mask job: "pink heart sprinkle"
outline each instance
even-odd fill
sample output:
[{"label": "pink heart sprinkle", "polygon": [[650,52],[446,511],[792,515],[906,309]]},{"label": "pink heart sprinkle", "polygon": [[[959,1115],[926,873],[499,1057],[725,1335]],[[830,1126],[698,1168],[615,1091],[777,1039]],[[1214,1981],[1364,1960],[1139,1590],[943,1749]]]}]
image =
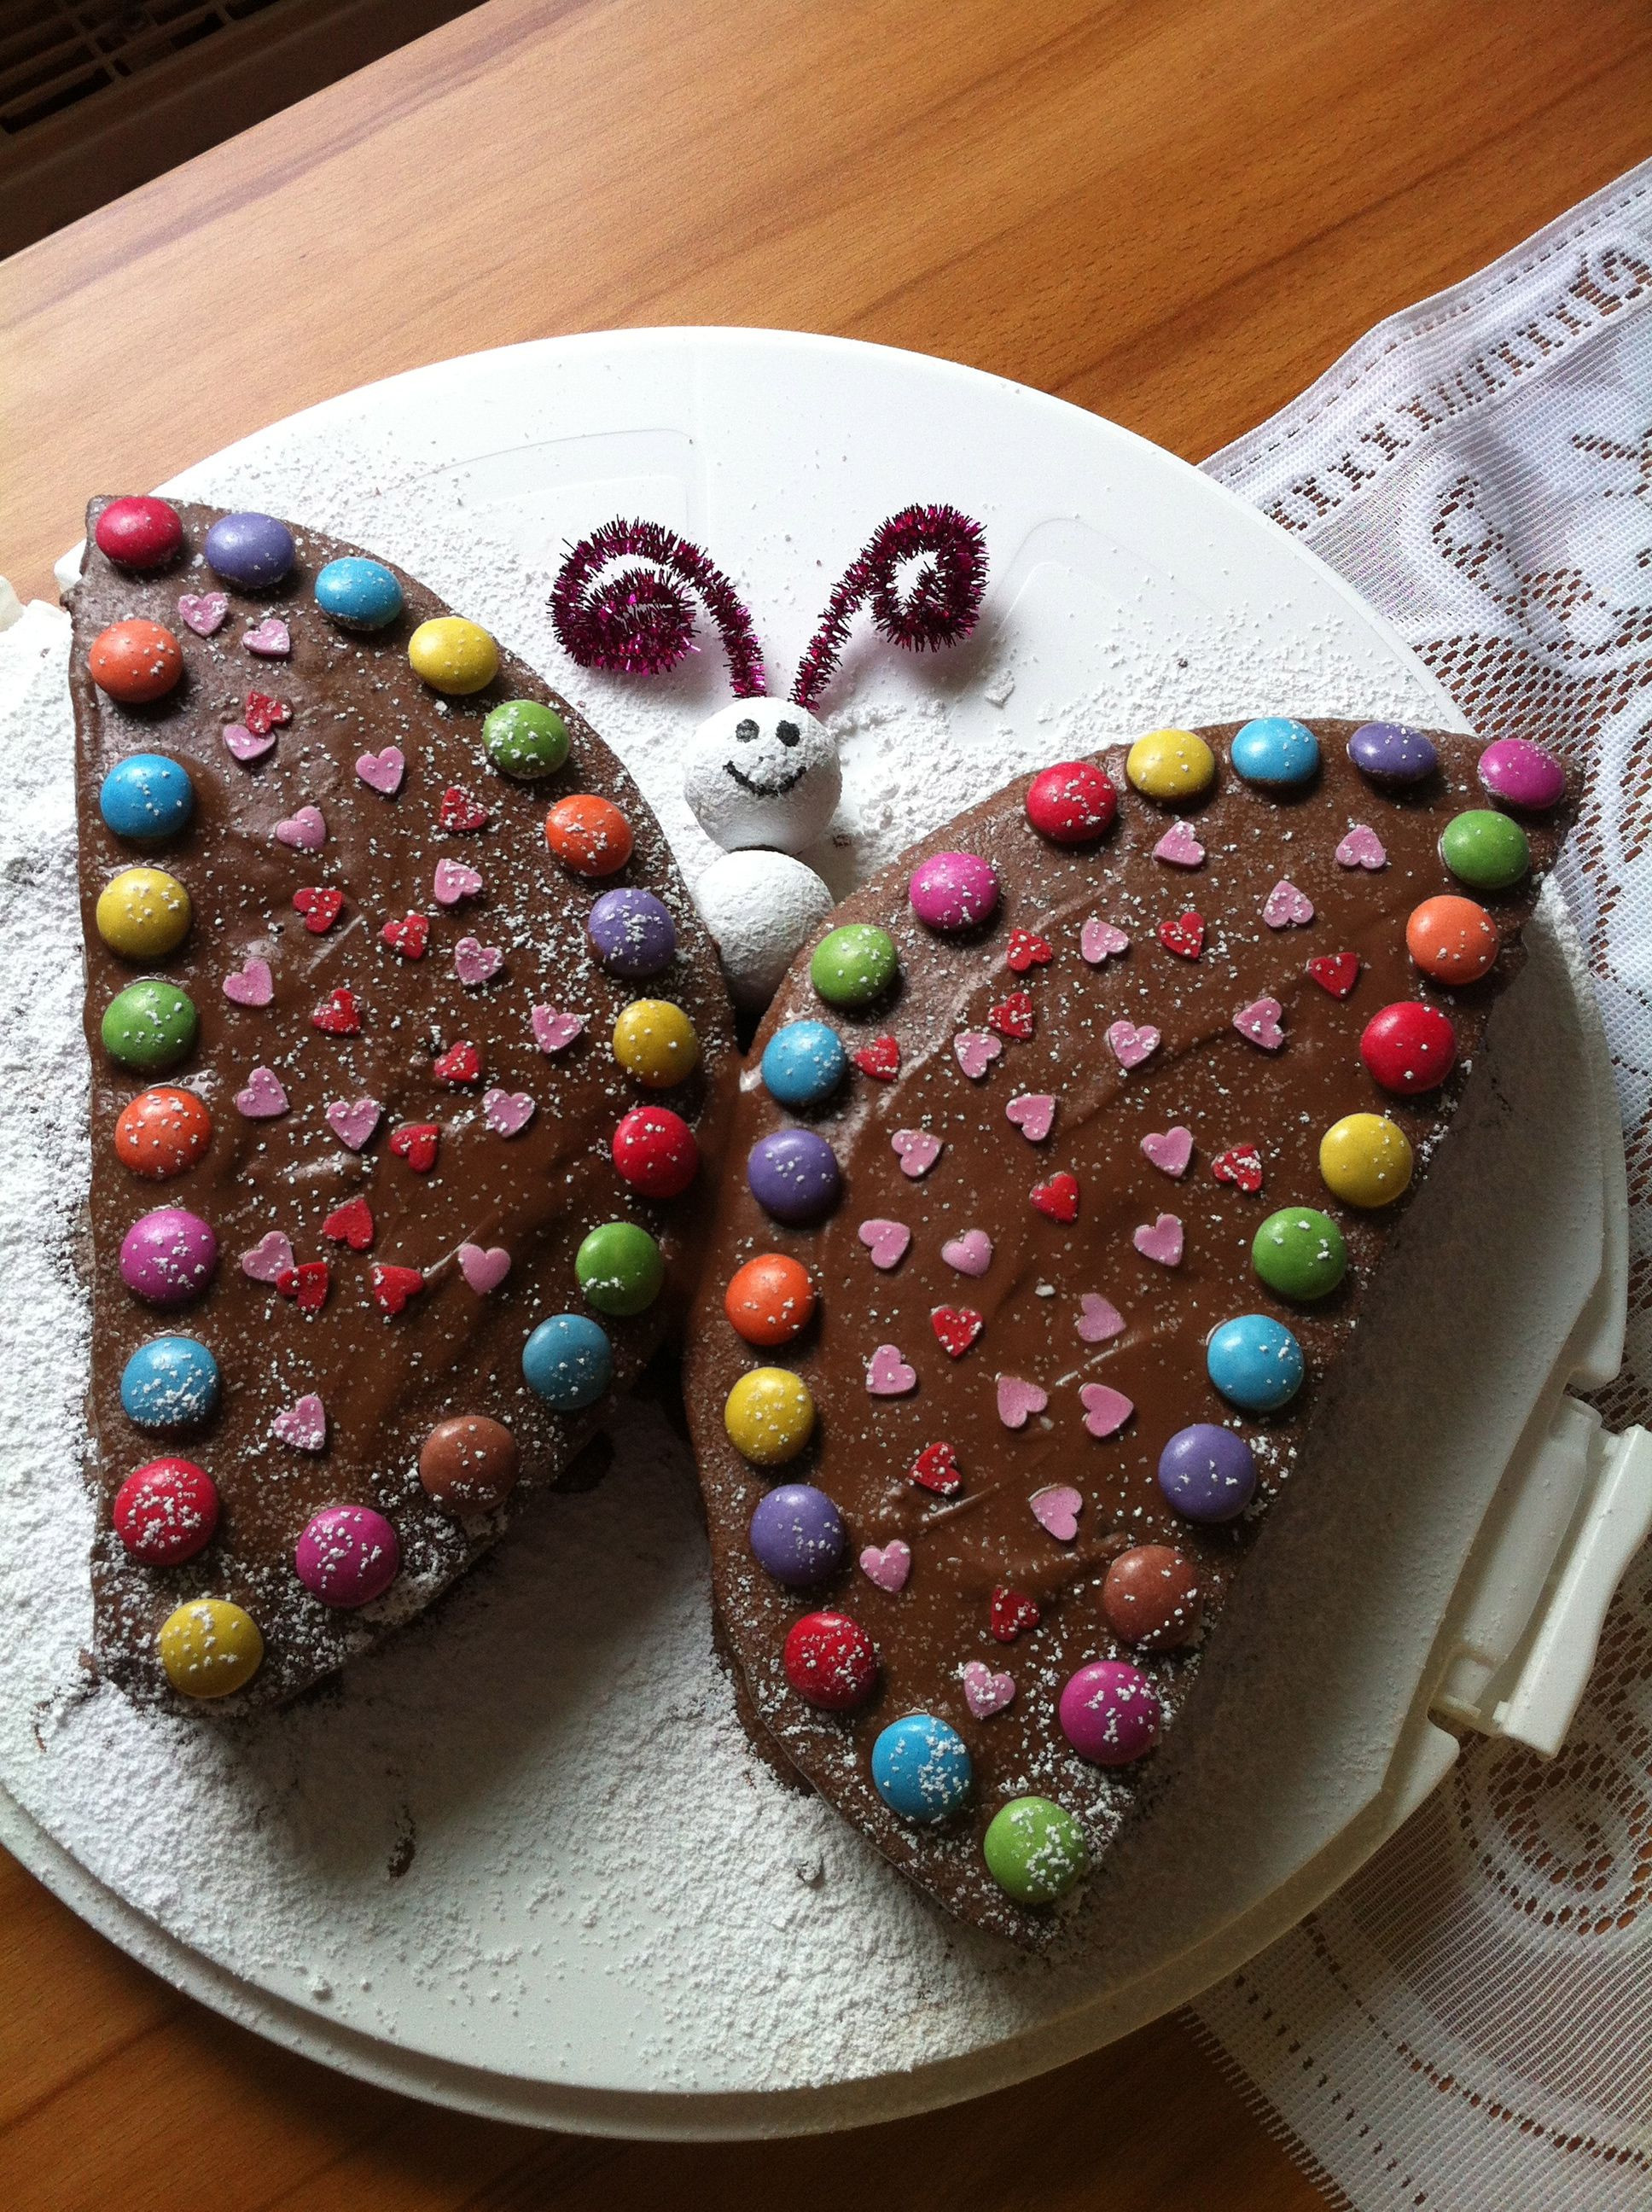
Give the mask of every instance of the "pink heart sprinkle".
[{"label": "pink heart sprinkle", "polygon": [[1100,1440],[1119,1432],[1134,1412],[1133,1402],[1127,1396],[1105,1384],[1093,1382],[1082,1385],[1079,1395],[1084,1411],[1084,1426],[1090,1434]]},{"label": "pink heart sprinkle", "polygon": [[952,1043],[960,1068],[973,1081],[984,1078],[992,1064],[1000,1056],[1003,1048],[1001,1041],[990,1032],[968,1030],[958,1033]]},{"label": "pink heart sprinkle", "polygon": [[245,647],[255,655],[263,658],[285,658],[291,653],[291,638],[288,624],[277,617],[270,617],[243,634],[242,642]]},{"label": "pink heart sprinkle", "polygon": [[1082,1293],[1080,1315],[1077,1323],[1078,1334],[1087,1343],[1104,1342],[1122,1333],[1127,1326],[1124,1318],[1114,1304],[1102,1294]]},{"label": "pink heart sprinkle", "polygon": [[941,1140],[927,1130],[897,1130],[891,1138],[891,1145],[904,1175],[913,1180],[920,1178],[932,1168],[940,1156],[943,1148]]},{"label": "pink heart sprinkle", "polygon": [[989,1717],[1009,1705],[1017,1692],[1013,1676],[1006,1671],[994,1672],[980,1660],[966,1661],[960,1670],[965,1700],[973,1717],[980,1720]]},{"label": "pink heart sprinkle", "polygon": [[261,957],[247,957],[240,969],[225,976],[222,986],[224,995],[237,1006],[256,1008],[269,1006],[274,996],[272,971],[268,963]]},{"label": "pink heart sprinkle", "polygon": [[406,764],[404,754],[395,744],[388,744],[377,753],[367,752],[358,757],[355,764],[355,773],[361,781],[379,793],[387,796],[394,795],[400,787],[404,777]]},{"label": "pink heart sprinkle", "polygon": [[859,1564],[869,1580],[877,1587],[890,1594],[897,1594],[905,1585],[911,1571],[912,1558],[910,1548],[903,1540],[896,1538],[882,1548],[868,1546],[859,1553]]},{"label": "pink heart sprinkle", "polygon": [[1168,1176],[1177,1179],[1187,1171],[1193,1154],[1193,1139],[1191,1131],[1182,1125],[1175,1125],[1167,1132],[1149,1132],[1140,1140],[1140,1149],[1151,1164]]},{"label": "pink heart sprinkle", "polygon": [[272,1433],[280,1440],[297,1449],[318,1454],[325,1447],[328,1419],[320,1396],[308,1393],[276,1415],[270,1425]]},{"label": "pink heart sprinkle", "polygon": [[258,760],[271,750],[276,744],[276,734],[274,730],[263,733],[255,733],[240,723],[222,726],[221,735],[226,748],[237,761],[245,764]]},{"label": "pink heart sprinkle", "polygon": [[1029,1509],[1040,1526],[1058,1541],[1071,1542],[1078,1536],[1078,1516],[1084,1502],[1081,1492],[1068,1486],[1047,1486],[1033,1494],[1029,1500]]},{"label": "pink heart sprinkle", "polygon": [[996,1395],[999,1418],[1006,1429],[1017,1430],[1024,1428],[1031,1417],[1042,1413],[1048,1405],[1048,1394],[1037,1384],[1013,1376],[1001,1376],[997,1378]]},{"label": "pink heart sprinkle", "polygon": [[867,1249],[874,1267],[887,1272],[897,1266],[910,1245],[912,1231],[905,1224],[885,1218],[872,1218],[859,1223],[857,1233],[859,1241]]},{"label": "pink heart sprinkle", "polygon": [[1282,1048],[1285,1040],[1280,1019],[1283,1010],[1279,1001],[1270,997],[1262,997],[1242,1008],[1233,1017],[1233,1026],[1241,1035],[1264,1049],[1275,1052]]},{"label": "pink heart sprinkle", "polygon": [[993,1255],[993,1245],[987,1232],[978,1228],[972,1228],[963,1234],[943,1243],[940,1253],[943,1260],[957,1272],[971,1277],[981,1277],[989,1269]]},{"label": "pink heart sprinkle", "polygon": [[459,940],[454,949],[454,969],[461,985],[471,988],[485,983],[495,975],[502,966],[502,954],[499,947],[482,945],[474,936],[466,936]]},{"label": "pink heart sprinkle", "polygon": [[1335,860],[1344,867],[1375,871],[1382,869],[1387,863],[1386,851],[1377,834],[1369,826],[1362,823],[1352,826],[1335,848]]},{"label": "pink heart sprinkle", "polygon": [[483,879],[477,871],[465,864],[443,858],[437,862],[434,875],[433,895],[435,903],[444,907],[452,907],[465,898],[479,895],[483,888]]},{"label": "pink heart sprinkle", "polygon": [[1143,1063],[1160,1046],[1161,1031],[1151,1024],[1139,1025],[1122,1019],[1111,1024],[1105,1033],[1107,1042],[1122,1068],[1128,1070]]},{"label": "pink heart sprinkle", "polygon": [[1005,1116],[1029,1142],[1040,1142],[1048,1137],[1053,1126],[1056,1102],[1054,1097],[1047,1094],[1023,1094],[1011,1099],[1005,1106]]},{"label": "pink heart sprinkle", "polygon": [[1127,950],[1131,941],[1127,934],[1110,922],[1096,918],[1090,918],[1083,924],[1080,938],[1080,955],[1089,964],[1100,965],[1111,957],[1121,955]]},{"label": "pink heart sprinkle", "polygon": [[1161,1212],[1151,1224],[1139,1224],[1133,1233],[1133,1246],[1143,1257],[1165,1267],[1175,1267],[1181,1262],[1184,1247],[1183,1225],[1179,1218],[1172,1214]]},{"label": "pink heart sprinkle", "polygon": [[533,1036],[539,1049],[547,1055],[554,1055],[564,1050],[581,1035],[586,1026],[586,1017],[550,1006],[536,1006],[531,1009],[531,1018]]},{"label": "pink heart sprinkle", "polygon": [[508,1274],[512,1263],[510,1253],[503,1247],[483,1248],[473,1243],[466,1242],[459,1244],[457,1255],[460,1269],[468,1285],[477,1295],[486,1295],[498,1287]]},{"label": "pink heart sprinkle", "polygon": [[325,820],[320,810],[312,804],[301,807],[294,816],[278,822],[275,832],[277,841],[289,848],[311,851],[319,850],[325,842],[327,833]]},{"label": "pink heart sprinkle", "polygon": [[294,1267],[295,1261],[292,1245],[286,1235],[277,1231],[270,1231],[255,1246],[241,1255],[242,1272],[251,1279],[272,1285]]},{"label": "pink heart sprinkle", "polygon": [[1206,851],[1190,824],[1179,820],[1169,827],[1153,848],[1153,857],[1165,864],[1193,870],[1202,865],[1206,857]]},{"label": "pink heart sprinkle", "polygon": [[179,596],[176,605],[179,617],[191,631],[202,637],[210,637],[222,627],[228,615],[229,604],[228,594],[221,592],[210,592],[202,594],[185,593]]},{"label": "pink heart sprinkle", "polygon": [[1280,879],[1268,894],[1263,908],[1263,917],[1266,927],[1276,930],[1305,926],[1314,919],[1315,908],[1308,896],[1287,879]]},{"label": "pink heart sprinkle", "polygon": [[915,1370],[906,1362],[896,1346],[886,1343],[877,1347],[866,1366],[866,1389],[874,1396],[891,1396],[906,1395],[916,1388],[918,1379]]},{"label": "pink heart sprinkle", "polygon": [[502,1137],[512,1137],[525,1127],[536,1111],[536,1101],[526,1092],[510,1092],[501,1087],[494,1087],[484,1091],[483,1100],[484,1117],[490,1129]]},{"label": "pink heart sprinkle", "polygon": [[340,1142],[352,1151],[360,1152],[369,1143],[383,1115],[380,1103],[368,1095],[349,1101],[339,1099],[330,1102],[325,1110],[325,1117]]},{"label": "pink heart sprinkle", "polygon": [[272,1118],[288,1111],[289,1101],[283,1087],[273,1071],[264,1066],[258,1066],[251,1072],[246,1085],[234,1095],[234,1103],[237,1109],[244,1117],[251,1119]]}]

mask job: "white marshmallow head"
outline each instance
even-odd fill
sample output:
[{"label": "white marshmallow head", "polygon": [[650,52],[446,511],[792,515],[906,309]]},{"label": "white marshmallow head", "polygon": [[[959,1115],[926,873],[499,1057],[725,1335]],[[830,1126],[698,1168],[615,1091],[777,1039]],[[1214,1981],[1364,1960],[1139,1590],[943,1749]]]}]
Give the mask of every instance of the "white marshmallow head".
[{"label": "white marshmallow head", "polygon": [[823,834],[841,797],[841,773],[836,746],[813,714],[790,702],[765,697],[735,700],[701,725],[691,742],[684,770],[684,790],[689,804],[708,836],[727,850],[764,848],[794,854],[805,848]]}]

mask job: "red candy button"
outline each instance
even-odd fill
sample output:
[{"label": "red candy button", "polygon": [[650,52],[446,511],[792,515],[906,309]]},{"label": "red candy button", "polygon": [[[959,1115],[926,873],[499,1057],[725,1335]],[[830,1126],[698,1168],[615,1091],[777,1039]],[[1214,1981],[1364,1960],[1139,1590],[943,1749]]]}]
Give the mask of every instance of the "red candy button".
[{"label": "red candy button", "polygon": [[1062,763],[1046,769],[1035,779],[1027,793],[1024,810],[1033,828],[1056,843],[1080,846],[1097,840],[1113,823],[1117,811],[1117,793],[1108,776],[1091,763]]},{"label": "red candy button", "polygon": [[176,510],[165,501],[149,496],[129,496],[113,500],[100,516],[94,529],[95,543],[106,557],[123,568],[143,570],[161,567],[175,556],[184,544],[181,520]]},{"label": "red candy button", "polygon": [[164,1457],[139,1468],[123,1482],[112,1503],[112,1519],[118,1536],[130,1556],[153,1567],[176,1565],[194,1557],[210,1541],[218,1522],[219,1500],[215,1484],[201,1468],[183,1458]]},{"label": "red candy button", "polygon": [[88,666],[94,683],[109,696],[124,704],[145,704],[164,697],[174,689],[183,674],[183,656],[178,640],[169,629],[153,621],[134,617],[115,623],[100,634],[89,650]]},{"label": "red candy button", "polygon": [[843,1711],[860,1706],[872,1693],[878,1678],[878,1664],[875,1646],[860,1625],[842,1613],[823,1611],[806,1615],[795,1623],[786,1638],[781,1662],[791,1686],[806,1703],[825,1711]]},{"label": "red candy button", "polygon": [[613,1164],[628,1186],[651,1198],[674,1198],[685,1191],[695,1180],[699,1163],[698,1143],[685,1120],[667,1108],[647,1105],[629,1111],[618,1124],[612,1143]]},{"label": "red candy button", "polygon": [[1399,1096],[1417,1096],[1436,1089],[1447,1079],[1456,1060],[1456,1042],[1452,1023],[1443,1012],[1418,1001],[1396,1002],[1382,1009],[1368,1023],[1360,1040],[1360,1054],[1369,1073],[1382,1088]]},{"label": "red candy button", "polygon": [[757,1347],[773,1347],[789,1342],[803,1330],[813,1316],[817,1301],[813,1283],[806,1269],[791,1257],[772,1253],[757,1255],[738,1269],[726,1286],[724,1308],[730,1323],[744,1340]]},{"label": "red candy button", "polygon": [[545,838],[551,853],[575,874],[602,878],[623,868],[632,854],[633,834],[625,816],[611,802],[594,794],[574,794],[553,805],[546,818]]},{"label": "red candy button", "polygon": [[214,1127],[209,1109],[193,1092],[163,1085],[142,1093],[129,1103],[115,1124],[114,1144],[118,1158],[130,1171],[151,1180],[164,1180],[185,1170],[201,1160],[210,1143]]}]

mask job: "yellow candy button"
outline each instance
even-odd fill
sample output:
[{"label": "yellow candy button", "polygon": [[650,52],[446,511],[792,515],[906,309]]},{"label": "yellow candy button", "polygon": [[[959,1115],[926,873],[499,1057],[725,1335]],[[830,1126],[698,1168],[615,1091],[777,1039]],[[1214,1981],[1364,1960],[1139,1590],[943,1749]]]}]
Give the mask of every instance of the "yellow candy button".
[{"label": "yellow candy button", "polygon": [[1404,1131],[1387,1117],[1370,1113],[1356,1113],[1342,1118],[1325,1132],[1321,1142],[1319,1161],[1322,1179],[1333,1195],[1350,1205],[1370,1210],[1389,1204],[1406,1190],[1413,1173],[1413,1149]]},{"label": "yellow candy button", "polygon": [[493,680],[499,668],[499,651],[492,636],[477,624],[453,616],[424,621],[414,632],[408,645],[409,659],[416,673],[434,689],[446,694],[464,696],[479,691]]},{"label": "yellow candy button", "polygon": [[1216,773],[1216,759],[1210,747],[1193,732],[1175,729],[1163,729],[1145,734],[1133,744],[1127,757],[1127,775],[1133,787],[1150,798],[1168,800],[1187,799],[1208,788]]},{"label": "yellow candy button", "polygon": [[192,916],[191,898],[184,885],[167,872],[150,867],[132,867],[116,875],[98,896],[95,922],[103,941],[114,951],[134,961],[161,960],[178,948],[190,930]]},{"label": "yellow candy button", "polygon": [[208,1598],[191,1601],[178,1607],[161,1626],[158,1640],[161,1660],[173,1689],[186,1696],[211,1699],[229,1695],[248,1683],[261,1666],[264,1644],[256,1623],[244,1609],[229,1601]]},{"label": "yellow candy button", "polygon": [[783,1369],[767,1367],[750,1370],[734,1384],[725,1404],[725,1425],[731,1441],[745,1459],[759,1466],[777,1466],[793,1459],[804,1448],[813,1431],[816,1406],[807,1387],[799,1377]]},{"label": "yellow candy button", "polygon": [[625,1007],[616,1022],[612,1041],[615,1055],[623,1068],[650,1088],[666,1088],[685,1079],[699,1063],[699,1046],[695,1030],[684,1012],[673,1003],[655,1000],[640,1000]]}]

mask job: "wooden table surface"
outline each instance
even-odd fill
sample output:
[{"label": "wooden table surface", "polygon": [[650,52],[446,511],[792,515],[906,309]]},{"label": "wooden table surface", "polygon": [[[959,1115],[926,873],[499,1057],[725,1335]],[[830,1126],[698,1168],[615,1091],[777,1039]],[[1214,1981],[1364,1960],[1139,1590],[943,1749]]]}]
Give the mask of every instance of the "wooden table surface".
[{"label": "wooden table surface", "polygon": [[[1283,404],[1376,319],[1470,272],[1652,151],[1652,16],[1631,0],[896,0],[822,6],[805,0],[492,0],[489,5],[0,266],[0,564],[23,595],[51,595],[50,562],[74,537],[89,491],[141,489],[264,422],[358,383],[453,354],[557,331],[675,322],[798,325],[943,354],[1062,393],[1196,459]],[[590,2142],[446,2115],[344,2081],[220,2021],[123,1958],[0,1853],[0,2200],[14,2212],[319,2212],[643,2206],[661,2201],[827,2205],[1293,2212],[1323,2204],[1177,2022],[963,2111],[804,2144],[689,2149]]]}]

